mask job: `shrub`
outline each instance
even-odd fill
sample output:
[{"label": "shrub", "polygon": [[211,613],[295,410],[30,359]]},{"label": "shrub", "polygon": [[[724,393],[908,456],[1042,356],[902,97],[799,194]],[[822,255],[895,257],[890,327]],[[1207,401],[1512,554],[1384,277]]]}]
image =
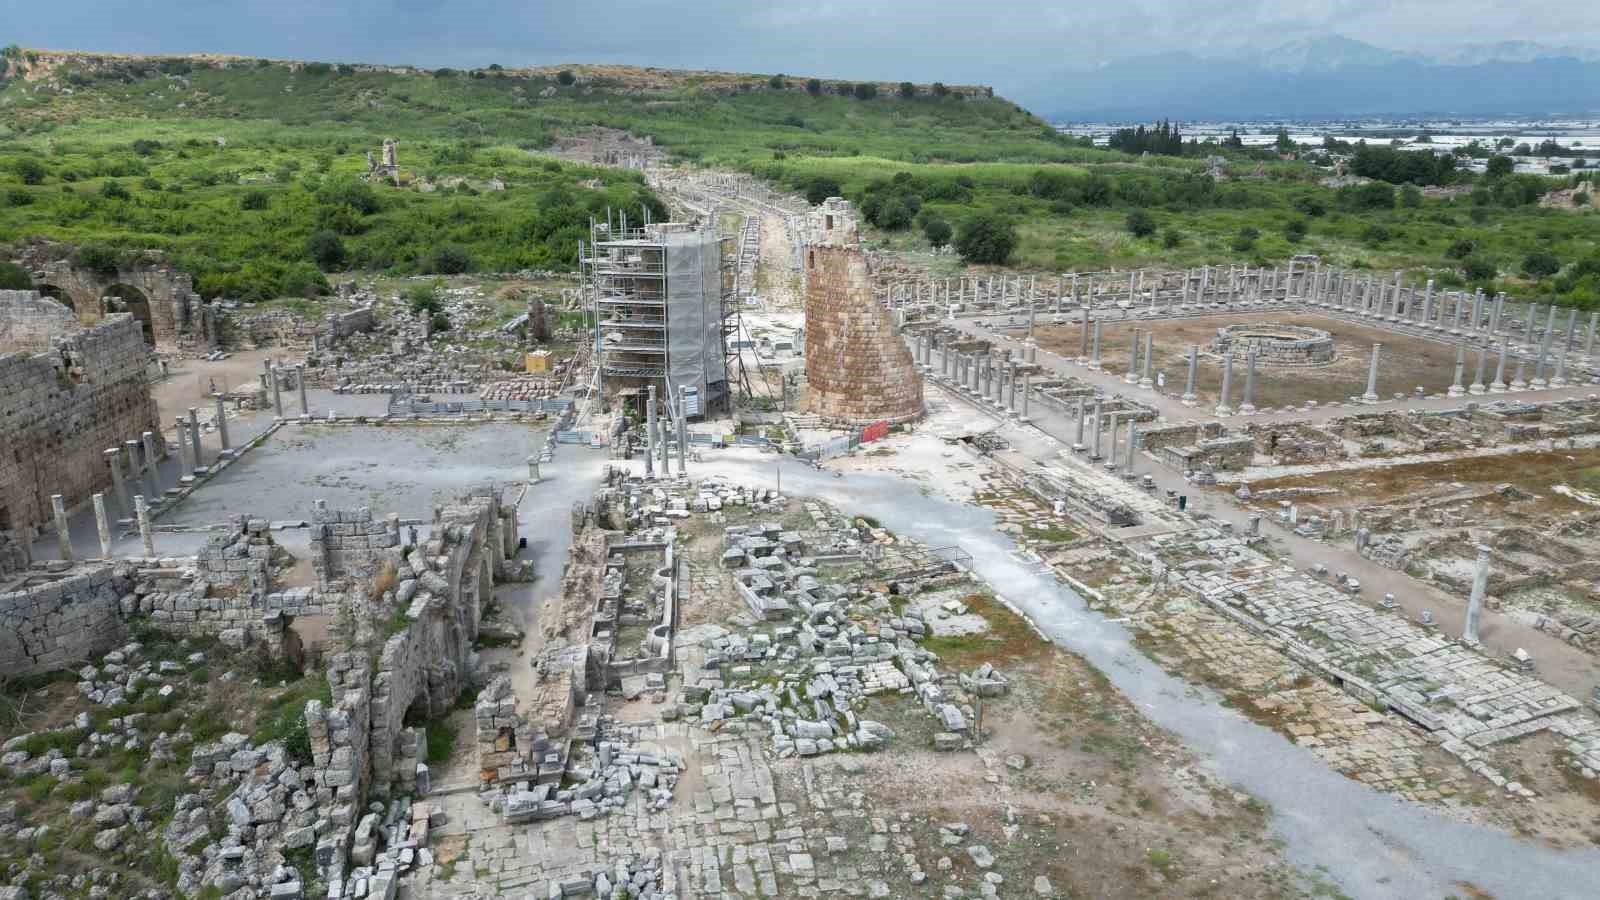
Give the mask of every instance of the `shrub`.
[{"label": "shrub", "polygon": [[964,222],[955,241],[956,250],[966,262],[978,264],[1002,264],[1010,258],[1018,242],[1018,236],[1010,222],[993,213],[981,213]]},{"label": "shrub", "polygon": [[250,190],[241,196],[239,203],[241,210],[259,211],[267,209],[270,204],[270,195],[264,190]]},{"label": "shrub", "polygon": [[330,64],[322,62],[310,62],[303,66],[302,71],[307,75],[319,77],[328,75],[333,70]]},{"label": "shrub", "polygon": [[1145,238],[1156,233],[1157,227],[1153,219],[1143,210],[1135,210],[1126,217],[1125,224],[1126,230],[1138,238]]},{"label": "shrub", "polygon": [[124,200],[130,197],[129,191],[118,180],[112,179],[103,183],[100,190],[100,194],[107,199],[120,199]]},{"label": "shrub", "polygon": [[774,90],[786,90],[787,84],[784,78],[781,74],[777,74],[770,77],[768,81],[768,86]]},{"label": "shrub", "polygon": [[815,78],[807,79],[806,86],[807,93],[813,96],[819,96],[822,92],[823,85],[819,79]]},{"label": "shrub", "polygon": [[322,271],[333,271],[338,269],[346,260],[346,248],[338,234],[331,230],[323,230],[312,233],[306,240],[306,252]]},{"label": "shrub", "polygon": [[24,185],[37,185],[43,182],[47,174],[47,170],[44,165],[37,160],[30,157],[22,157],[13,164],[13,169]]},{"label": "shrub", "polygon": [[1181,233],[1174,229],[1169,227],[1163,234],[1162,239],[1163,246],[1167,249],[1174,249],[1181,245],[1183,239]]},{"label": "shrub", "polygon": [[822,176],[816,176],[808,181],[804,187],[804,194],[808,202],[814,205],[820,204],[829,198],[842,195],[842,189],[838,182],[830,177]]},{"label": "shrub", "polygon": [[1473,282],[1485,282],[1494,279],[1498,274],[1498,267],[1493,261],[1481,256],[1472,256],[1462,261],[1462,272],[1464,277]]},{"label": "shrub", "polygon": [[915,84],[909,81],[904,81],[899,84],[898,89],[898,93],[901,98],[910,99],[916,97],[916,88]]},{"label": "shrub", "polygon": [[1308,232],[1308,226],[1304,220],[1295,219],[1288,222],[1284,225],[1283,232],[1286,239],[1293,243],[1297,243],[1305,238]]},{"label": "shrub", "polygon": [[431,257],[429,265],[433,272],[448,275],[461,274],[470,271],[473,267],[473,261],[469,253],[463,248],[452,245],[445,245],[435,249]]},{"label": "shrub", "polygon": [[436,313],[431,317],[430,322],[432,332],[437,333],[449,331],[451,327],[451,323],[448,317],[443,313]]},{"label": "shrub", "polygon": [[432,315],[440,310],[440,300],[438,294],[438,284],[416,284],[406,288],[403,294],[408,303],[411,313],[415,315],[425,311]]},{"label": "shrub", "polygon": [[369,215],[379,210],[379,203],[376,193],[370,185],[355,178],[329,179],[317,193],[318,201],[333,206],[346,206],[363,215]]},{"label": "shrub", "polygon": [[1423,196],[1421,192],[1417,187],[1408,184],[1404,186],[1399,190],[1398,195],[1399,205],[1403,208],[1419,208],[1422,204]]},{"label": "shrub", "polygon": [[0,259],[0,289],[7,290],[32,290],[34,286],[29,273],[17,264]]},{"label": "shrub", "polygon": [[1298,211],[1310,217],[1320,217],[1326,213],[1326,206],[1318,197],[1310,195],[1301,195],[1292,200],[1292,206]]},{"label": "shrub", "polygon": [[1474,240],[1466,238],[1458,238],[1445,250],[1445,256],[1451,259],[1462,260],[1472,255],[1477,248],[1477,244]]},{"label": "shrub", "polygon": [[576,83],[576,75],[570,70],[561,70],[557,76],[557,82],[563,86],[570,86]]},{"label": "shrub", "polygon": [[[30,205],[34,202],[33,196],[28,192],[18,188],[12,188],[7,191],[4,196],[4,205],[14,207],[20,207]],[[1578,198],[1582,198],[1586,195],[1577,195]]]},{"label": "shrub", "polygon": [[877,84],[866,82],[856,84],[852,90],[853,94],[856,99],[864,101],[874,99],[878,94]]},{"label": "shrub", "polygon": [[1524,273],[1534,278],[1544,278],[1552,276],[1559,272],[1562,264],[1555,256],[1547,252],[1535,251],[1527,255],[1523,260],[1522,267]]},{"label": "shrub", "polygon": [[73,255],[73,262],[78,268],[86,269],[104,277],[115,277],[122,265],[122,255],[114,249],[102,244],[90,244],[78,248]]},{"label": "shrub", "polygon": [[1259,231],[1253,227],[1247,226],[1241,229],[1230,244],[1234,252],[1243,253],[1248,252],[1254,248],[1256,241],[1259,237]]},{"label": "shrub", "polygon": [[1498,178],[1512,173],[1515,165],[1514,161],[1511,157],[1497,155],[1489,158],[1486,163],[1485,175],[1491,178]]},{"label": "shrub", "polygon": [[941,82],[934,82],[932,86],[932,92],[935,97],[943,98],[950,94],[949,88]]},{"label": "shrub", "polygon": [[954,231],[947,221],[938,217],[928,217],[922,223],[923,234],[932,246],[941,247],[949,243]]}]

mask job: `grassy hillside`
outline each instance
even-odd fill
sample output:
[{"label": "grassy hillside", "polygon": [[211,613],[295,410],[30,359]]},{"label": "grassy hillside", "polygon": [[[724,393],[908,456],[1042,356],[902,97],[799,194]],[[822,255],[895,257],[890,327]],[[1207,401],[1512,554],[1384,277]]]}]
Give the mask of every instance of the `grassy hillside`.
[{"label": "grassy hillside", "polygon": [[[859,202],[891,198],[910,215],[889,215],[868,235],[887,247],[928,248],[918,224],[931,217],[959,225],[982,211],[1014,222],[1019,238],[1012,264],[1047,270],[1237,262],[1272,266],[1297,253],[1316,252],[1335,265],[1410,270],[1451,284],[1471,279],[1580,304],[1600,303],[1600,261],[1600,243],[1593,213],[1540,209],[1527,203],[1543,189],[1512,178],[1449,202],[1325,189],[1317,169],[1297,163],[1236,163],[1238,178],[1216,182],[1195,159],[1130,156],[1063,138],[1034,116],[983,89],[816,82],[797,77],[673,72],[615,67],[464,72],[223,59],[108,57],[17,51],[0,93],[0,242],[37,235],[171,250],[210,294],[250,297],[299,292],[316,283],[316,266],[412,272],[567,266],[590,214],[656,201],[634,175],[552,162],[533,154],[563,135],[599,125],[650,136],[677,159],[747,171],[813,195],[839,190]],[[468,186],[428,192],[354,182],[384,137],[399,138],[407,177],[441,186],[466,177]],[[1532,254],[1549,254],[1566,269],[1539,282],[1522,274]],[[1155,231],[1138,237],[1125,226],[1135,210],[1146,214]],[[337,233],[344,254],[316,252],[329,247],[326,232]],[[484,190],[497,177],[506,190]]]}]

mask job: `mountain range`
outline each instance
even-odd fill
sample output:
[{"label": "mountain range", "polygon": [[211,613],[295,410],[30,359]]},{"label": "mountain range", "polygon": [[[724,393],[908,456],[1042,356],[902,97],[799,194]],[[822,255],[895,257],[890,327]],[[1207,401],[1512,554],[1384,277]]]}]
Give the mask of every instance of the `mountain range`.
[{"label": "mountain range", "polygon": [[1091,69],[1064,69],[1016,91],[1016,98],[1051,121],[1098,121],[1168,117],[1182,119],[1281,118],[1319,119],[1376,116],[1538,116],[1584,114],[1600,111],[1600,50],[1549,46],[1520,41],[1461,46],[1429,54],[1391,50],[1340,36],[1328,36],[1288,43],[1271,50],[1212,56],[1183,52],[1123,58]]}]

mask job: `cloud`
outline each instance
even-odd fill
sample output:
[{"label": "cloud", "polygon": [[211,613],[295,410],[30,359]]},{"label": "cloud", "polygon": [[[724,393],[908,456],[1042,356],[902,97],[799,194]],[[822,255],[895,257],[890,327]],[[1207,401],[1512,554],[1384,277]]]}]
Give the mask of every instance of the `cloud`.
[{"label": "cloud", "polygon": [[1538,7],[1519,0],[1128,0],[1110,4],[1064,4],[1056,0],[1002,0],[972,5],[939,0],[817,0],[811,4],[754,0],[616,0],[606,5],[538,0],[61,0],[0,0],[0,40],[47,47],[150,53],[211,51],[260,56],[389,62],[460,67],[591,61],[874,79],[989,83],[1005,93],[1068,69],[1092,67],[1122,57],[1178,52],[1207,56],[1254,53],[1303,38],[1340,34],[1395,50],[1436,50],[1466,43],[1523,40],[1600,47],[1600,5],[1579,3]]}]

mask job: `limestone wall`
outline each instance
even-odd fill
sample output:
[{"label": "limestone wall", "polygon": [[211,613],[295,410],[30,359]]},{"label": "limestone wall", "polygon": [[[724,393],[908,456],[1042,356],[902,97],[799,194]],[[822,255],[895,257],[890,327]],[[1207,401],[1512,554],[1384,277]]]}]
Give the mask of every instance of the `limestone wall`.
[{"label": "limestone wall", "polygon": [[376,327],[376,316],[372,304],[363,307],[347,313],[327,315],[325,322],[324,334],[329,343],[335,343],[350,334],[369,331]]},{"label": "limestone wall", "polygon": [[132,589],[131,570],[106,563],[88,563],[61,573],[36,572],[18,579],[10,586],[0,585],[0,673],[24,674],[68,668],[91,660],[123,643],[127,634],[120,612],[120,598]]},{"label": "limestone wall", "polygon": [[846,202],[833,197],[812,215],[811,237],[804,251],[806,370],[813,414],[860,425],[877,421],[902,422],[920,418],[923,408],[923,387],[910,350],[898,336],[888,311],[875,301],[867,259],[858,243],[852,209]]},{"label": "limestone wall", "polygon": [[313,508],[311,531],[312,564],[321,589],[329,589],[335,581],[349,576],[368,580],[386,566],[398,569],[402,561],[398,515],[390,515],[385,521],[376,521],[370,508],[363,507],[357,510],[329,510],[324,501],[317,500]]},{"label": "limestone wall", "polygon": [[[64,307],[33,292],[0,292],[0,350],[18,347],[17,352],[0,352],[0,487],[0,530],[18,529],[20,541],[27,543],[31,528],[42,526],[50,519],[50,495],[62,494],[69,509],[87,502],[93,493],[111,491],[111,475],[102,452],[150,431],[159,431],[158,413],[144,376],[149,357],[138,323],[126,314],[112,315],[90,329],[78,326]],[[47,336],[48,350],[39,345]]]}]

